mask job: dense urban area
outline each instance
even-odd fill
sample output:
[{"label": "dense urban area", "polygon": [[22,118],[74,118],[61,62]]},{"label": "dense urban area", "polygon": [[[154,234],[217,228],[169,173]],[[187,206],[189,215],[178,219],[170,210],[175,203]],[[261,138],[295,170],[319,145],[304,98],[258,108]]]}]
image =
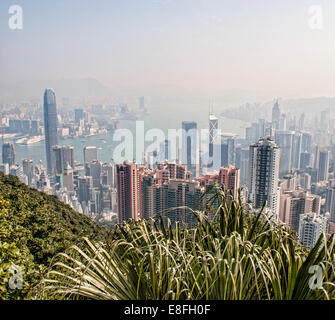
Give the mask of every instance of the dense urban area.
[{"label": "dense urban area", "polygon": [[[149,218],[158,215],[163,215],[174,223],[179,220],[193,226],[194,220],[187,210],[200,208],[203,194],[213,185],[217,184],[225,187],[234,199],[240,198],[251,207],[259,209],[266,203],[264,213],[276,221],[281,221],[299,234],[299,240],[311,249],[321,233],[332,235],[335,231],[335,158],[334,137],[328,109],[322,110],[318,118],[307,122],[303,113],[299,116],[282,113],[278,99],[273,104],[271,119],[259,119],[245,128],[245,137],[225,133],[220,129],[219,118],[210,111],[208,115],[208,142],[206,150],[200,150],[199,129],[196,122],[181,120],[182,133],[176,154],[172,149],[176,144],[168,139],[160,142],[158,149],[143,153],[142,162],[129,160],[122,163],[103,163],[99,158],[100,148],[94,145],[86,145],[83,149],[83,162],[77,160],[71,140],[94,135],[112,134],[121,128],[120,122],[123,118],[135,121],[147,112],[144,97],[140,97],[137,111],[130,110],[126,104],[110,106],[94,105],[89,108],[58,112],[55,91],[47,88],[44,94],[44,105],[2,106],[1,122],[2,136],[2,163],[0,167],[4,174],[17,176],[22,182],[47,194],[55,195],[63,202],[70,205],[74,210],[110,227],[129,219]],[[28,145],[45,141],[45,165],[26,158],[20,164],[15,153],[17,145]],[[68,142],[67,146],[58,144],[59,137]],[[62,105],[66,105],[70,102],[63,98]]]}]

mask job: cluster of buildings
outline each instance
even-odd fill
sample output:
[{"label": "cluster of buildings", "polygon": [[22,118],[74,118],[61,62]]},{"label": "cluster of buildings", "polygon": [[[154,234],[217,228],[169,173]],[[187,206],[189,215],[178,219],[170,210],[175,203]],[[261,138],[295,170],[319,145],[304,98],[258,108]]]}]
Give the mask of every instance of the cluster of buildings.
[{"label": "cluster of buildings", "polygon": [[205,175],[192,179],[192,175],[186,165],[182,165],[175,162],[166,161],[158,164],[154,170],[144,166],[140,166],[135,163],[125,163],[116,165],[117,192],[118,198],[118,217],[120,222],[130,219],[147,218],[154,217],[159,215],[169,219],[173,225],[176,221],[181,221],[191,225],[195,222],[195,217],[190,211],[202,208],[203,195],[209,185],[216,183],[224,184],[231,191],[233,196],[237,198],[239,182],[239,169],[229,166],[228,168],[222,167],[218,174]]},{"label": "cluster of buildings", "polygon": [[[306,128],[304,114],[296,121],[281,112],[278,101],[273,105],[271,121],[260,119],[247,127],[245,138],[222,132],[219,127],[219,119],[213,114],[209,113],[207,150],[201,150],[199,140],[197,122],[182,121],[182,133],[179,152],[172,158],[172,142],[166,139],[157,150],[143,156],[143,163],[130,162],[126,161],[120,164],[104,163],[99,160],[97,146],[86,146],[83,151],[84,161],[81,165],[75,159],[75,149],[71,146],[59,146],[58,141],[58,118],[55,92],[51,89],[46,89],[44,96],[44,127],[46,162],[46,168],[41,164],[34,164],[31,159],[23,159],[22,166],[16,163],[14,144],[3,142],[1,171],[18,176],[21,181],[44,192],[57,195],[62,201],[69,204],[76,210],[96,219],[100,218],[121,223],[129,219],[149,218],[159,215],[169,219],[173,224],[179,220],[191,225],[196,221],[191,211],[201,209],[203,202],[203,195],[213,183],[223,185],[233,198],[237,199],[239,188],[243,189],[243,199],[251,203],[257,211],[265,205],[265,212],[275,219],[282,222],[298,233],[301,241],[308,247],[312,247],[321,233],[331,234],[335,232],[335,175],[334,168],[335,150],[332,143],[320,143],[330,139],[323,137],[328,134],[325,118],[325,128]],[[82,128],[88,120],[88,114],[80,109],[75,109],[75,123]],[[139,100],[140,108],[145,109],[143,96]],[[323,117],[330,117],[325,112]]]}]

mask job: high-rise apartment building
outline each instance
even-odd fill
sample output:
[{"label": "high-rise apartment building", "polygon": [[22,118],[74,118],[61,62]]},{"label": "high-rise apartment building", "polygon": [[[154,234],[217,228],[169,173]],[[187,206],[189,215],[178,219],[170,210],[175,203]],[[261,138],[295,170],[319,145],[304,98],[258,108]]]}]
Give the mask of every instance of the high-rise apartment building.
[{"label": "high-rise apartment building", "polygon": [[300,217],[301,215],[306,213],[313,212],[319,214],[321,206],[321,196],[311,194],[305,190],[294,190],[292,191],[286,191],[281,194],[280,199],[280,210],[279,219],[287,225],[293,230],[298,232]]},{"label": "high-rise apartment building", "polygon": [[299,239],[306,247],[310,249],[314,246],[318,239],[321,234],[326,234],[327,230],[327,218],[318,214],[309,212],[300,216],[299,227]]},{"label": "high-rise apartment building", "polygon": [[240,186],[240,170],[231,165],[227,167],[221,167],[218,173],[210,174],[203,175],[195,179],[195,181],[199,182],[200,186],[205,188],[211,185],[216,184],[223,185],[227,191],[229,191],[233,196],[236,200],[238,196],[238,190]]},{"label": "high-rise apartment building", "polygon": [[249,183],[248,181],[249,198],[255,207],[260,208],[264,205],[265,201],[267,203],[267,207],[271,209],[273,214],[275,214],[278,218],[279,208],[279,193],[278,182],[279,174],[280,150],[271,137],[264,137],[259,140],[258,143],[251,145],[249,151]]},{"label": "high-rise apartment building", "polygon": [[330,214],[330,221],[335,223],[335,179],[330,179],[329,182],[327,189],[326,200],[326,209]]},{"label": "high-rise apartment building", "polygon": [[173,226],[177,221],[186,223],[190,226],[194,224],[196,219],[188,208],[194,209],[198,209],[204,189],[200,187],[199,182],[180,179],[170,179],[164,183],[160,183],[156,180],[154,171],[144,175],[143,174],[142,185],[142,210],[144,219],[156,216],[161,216],[166,219],[169,219]]},{"label": "high-rise apartment building", "polygon": [[136,219],[141,218],[141,175],[138,173],[137,166],[135,163],[124,162],[123,164],[117,164],[116,167],[117,189],[118,197],[118,210],[119,224],[129,219]]},{"label": "high-rise apartment building", "polygon": [[45,141],[46,152],[47,170],[48,174],[54,174],[55,170],[55,164],[54,159],[52,153],[52,147],[58,144],[57,131],[57,115],[56,98],[55,93],[53,89],[46,89],[44,93],[44,119]]},{"label": "high-rise apartment building", "polygon": [[232,195],[234,199],[238,199],[238,191],[240,184],[240,170],[231,165],[227,166],[229,167],[221,167],[218,176],[218,183],[225,186],[226,190],[228,190]]}]

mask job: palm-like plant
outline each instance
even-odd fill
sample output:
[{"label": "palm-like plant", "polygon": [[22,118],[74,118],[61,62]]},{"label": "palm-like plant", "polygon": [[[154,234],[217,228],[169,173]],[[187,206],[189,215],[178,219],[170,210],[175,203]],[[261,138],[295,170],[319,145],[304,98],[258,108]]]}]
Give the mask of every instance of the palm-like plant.
[{"label": "palm-like plant", "polygon": [[[197,219],[197,225],[191,228],[177,222],[173,228],[170,222],[164,223],[161,217],[149,220],[133,220],[118,226],[106,243],[94,243],[84,238],[84,248],[74,247],[56,257],[48,273],[38,288],[37,298],[104,299],[226,299],[230,300],[253,299],[332,299],[335,295],[334,251],[335,241],[333,236],[327,240],[322,235],[310,252],[296,241],[296,234],[279,223],[272,220],[260,211],[248,210],[240,199],[234,201],[223,187],[216,187],[204,196],[206,204],[202,211],[190,211]],[[315,265],[321,267],[323,280],[322,288],[314,289],[310,285],[311,278],[310,267]]]}]

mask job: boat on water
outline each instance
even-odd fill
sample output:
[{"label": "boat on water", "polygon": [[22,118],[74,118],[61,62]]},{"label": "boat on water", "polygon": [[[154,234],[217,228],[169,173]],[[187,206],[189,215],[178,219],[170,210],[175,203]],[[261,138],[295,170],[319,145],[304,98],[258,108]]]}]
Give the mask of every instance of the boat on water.
[{"label": "boat on water", "polygon": [[24,145],[30,145],[44,140],[46,138],[43,136],[33,136],[35,137],[26,138],[28,137],[18,139],[16,142],[16,143]]},{"label": "boat on water", "polygon": [[28,139],[25,137],[21,138],[20,138],[15,141],[17,144],[22,144]]}]

